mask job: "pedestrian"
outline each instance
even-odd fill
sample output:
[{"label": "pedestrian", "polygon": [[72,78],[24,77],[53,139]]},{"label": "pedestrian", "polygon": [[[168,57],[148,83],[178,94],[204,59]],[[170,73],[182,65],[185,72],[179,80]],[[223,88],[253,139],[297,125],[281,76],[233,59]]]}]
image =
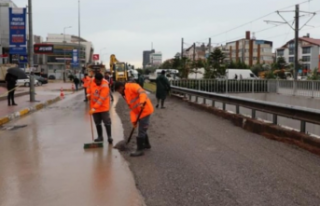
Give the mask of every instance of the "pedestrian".
[{"label": "pedestrian", "polygon": [[164,109],[164,102],[168,93],[169,93],[170,89],[170,84],[168,80],[165,76],[165,71],[164,69],[158,77],[157,76],[156,83],[156,93],[157,103],[156,108],[159,108],[159,103],[161,99],[161,108]]},{"label": "pedestrian", "polygon": [[14,95],[16,85],[17,77],[9,73],[7,73],[5,77],[6,84],[8,92],[8,97],[7,95],[8,102],[8,106],[17,106],[16,102],[15,104]]},{"label": "pedestrian", "polygon": [[86,72],[83,79],[82,79],[85,96],[85,98],[84,102],[87,102],[88,101],[87,94],[87,88],[91,80],[91,79],[88,75]]},{"label": "pedestrian", "polygon": [[[129,107],[130,111],[130,116],[133,127],[137,127],[137,123],[138,125],[139,132],[138,130],[138,135],[136,139],[137,147],[136,151],[130,154],[130,156],[135,157],[144,155],[144,149],[150,149],[151,147],[148,136],[147,132],[149,125],[150,117],[154,110],[153,106],[145,90],[136,83],[131,83],[115,82],[115,91],[119,92],[123,96]],[[143,110],[138,120],[137,118],[140,113],[143,108]]]},{"label": "pedestrian", "polygon": [[[105,75],[105,79],[108,81],[109,87],[110,88],[112,88],[113,81],[108,72],[106,72]],[[113,95],[111,89],[110,89],[110,93],[111,101],[114,101]]]},{"label": "pedestrian", "polygon": [[78,91],[80,81],[78,77],[76,76],[73,80],[74,83],[76,88],[76,91]]},{"label": "pedestrian", "polygon": [[144,88],[144,78],[142,74],[138,74],[138,79],[137,83],[143,88]]},{"label": "pedestrian", "polygon": [[111,122],[109,110],[110,108],[110,91],[108,83],[103,77],[104,76],[100,73],[96,73],[94,78],[91,82],[87,89],[87,93],[89,98],[90,98],[90,112],[93,116],[98,136],[95,140],[95,142],[103,142],[104,138],[103,137],[103,131],[101,123],[103,122],[105,127],[108,138],[109,145],[113,143],[113,140],[111,136]]}]

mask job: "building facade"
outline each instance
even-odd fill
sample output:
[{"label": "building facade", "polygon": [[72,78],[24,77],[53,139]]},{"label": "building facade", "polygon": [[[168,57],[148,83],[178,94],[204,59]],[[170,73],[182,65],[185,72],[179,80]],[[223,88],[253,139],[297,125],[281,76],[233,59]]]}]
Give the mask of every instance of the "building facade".
[{"label": "building facade", "polygon": [[197,46],[193,45],[188,48],[184,50],[184,52],[183,56],[188,58],[192,60],[193,58],[194,56],[195,58],[195,60],[200,59],[205,59],[206,57],[206,51],[208,48],[208,46],[205,46],[203,43],[201,46]]},{"label": "building facade", "polygon": [[150,54],[150,58],[149,62],[150,60],[150,65],[154,67],[157,67],[161,65],[162,63],[162,53],[160,52],[155,52]]},{"label": "building facade", "polygon": [[155,50],[153,49],[151,50],[143,51],[143,69],[147,68],[148,65],[150,65],[150,55],[153,53],[155,53]]},{"label": "building facade", "polygon": [[[320,39],[309,38],[311,37],[308,33],[306,36],[299,38],[298,57],[300,63],[302,67],[301,69],[309,71],[314,69],[316,68],[320,72],[319,67],[320,69]],[[288,64],[294,64],[295,58],[295,43],[293,39],[292,39],[280,48],[277,49],[276,54],[276,59],[280,57],[284,58]]]},{"label": "building facade", "polygon": [[10,62],[12,61],[12,57],[13,56],[9,55],[9,8],[17,8],[17,5],[10,0],[0,0],[0,64]]},{"label": "building facade", "polygon": [[251,38],[250,31],[247,31],[245,37],[245,38],[235,41],[226,43],[226,49],[229,50],[229,57],[230,61],[236,62],[239,61],[243,62],[250,66],[252,66],[256,64],[269,64],[273,63],[273,54],[272,52],[273,42],[265,40],[258,40],[253,37],[254,38]]},{"label": "building facade", "polygon": [[[54,44],[54,50],[53,54],[46,54],[46,67],[48,74],[56,77],[56,79],[62,79],[64,73],[74,73],[78,74],[82,71],[79,71],[79,66],[72,65],[73,51],[79,49],[79,37],[71,35],[63,34],[48,34],[46,44]],[[93,48],[92,43],[80,37],[80,51],[79,55],[80,63],[80,67],[83,67],[93,62],[92,58],[93,54]]]}]

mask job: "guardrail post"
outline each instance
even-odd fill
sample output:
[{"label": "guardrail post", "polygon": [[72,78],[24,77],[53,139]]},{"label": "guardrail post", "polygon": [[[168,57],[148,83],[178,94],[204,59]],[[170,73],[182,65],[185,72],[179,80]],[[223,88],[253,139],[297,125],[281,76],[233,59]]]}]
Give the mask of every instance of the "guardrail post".
[{"label": "guardrail post", "polygon": [[255,87],[254,83],[256,82],[253,80],[252,81],[252,93],[256,92],[254,91]]},{"label": "guardrail post", "polygon": [[189,93],[189,101],[191,102],[192,101],[192,97]]},{"label": "guardrail post", "polygon": [[297,91],[296,92],[297,88],[297,81],[295,80],[293,80],[293,96],[295,96]]},{"label": "guardrail post", "polygon": [[212,107],[216,108],[215,107],[215,102],[212,98]]},{"label": "guardrail post", "polygon": [[198,90],[201,91],[201,80],[198,80]]},{"label": "guardrail post", "polygon": [[278,125],[278,116],[275,114],[273,114],[273,124]]},{"label": "guardrail post", "polygon": [[195,101],[197,104],[198,102],[198,96],[196,96]]},{"label": "guardrail post", "polygon": [[279,93],[279,89],[280,85],[278,78],[276,81],[277,81],[276,84],[276,93]]},{"label": "guardrail post", "polygon": [[225,112],[226,108],[226,103],[223,102],[222,104],[223,108],[222,108]]},{"label": "guardrail post", "polygon": [[227,95],[228,91],[228,77],[225,82],[226,86],[225,88],[226,88],[225,94],[226,93]]},{"label": "guardrail post", "polygon": [[203,98],[203,104],[206,105],[206,98]]},{"label": "guardrail post", "polygon": [[305,121],[301,121],[300,128],[300,132],[302,133],[306,133],[306,122]]},{"label": "guardrail post", "polygon": [[312,98],[314,98],[314,85],[315,87],[314,83],[316,82],[312,81]]},{"label": "guardrail post", "polygon": [[240,106],[238,105],[236,105],[236,114],[240,114]]},{"label": "guardrail post", "polygon": [[252,119],[256,119],[256,110],[252,109],[252,116],[251,114],[252,118]]}]

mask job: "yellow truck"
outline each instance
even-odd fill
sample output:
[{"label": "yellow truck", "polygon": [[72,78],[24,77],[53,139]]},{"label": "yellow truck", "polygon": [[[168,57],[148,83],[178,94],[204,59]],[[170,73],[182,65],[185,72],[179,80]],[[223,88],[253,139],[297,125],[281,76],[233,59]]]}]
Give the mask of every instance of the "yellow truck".
[{"label": "yellow truck", "polygon": [[110,71],[112,76],[115,82],[116,81],[128,81],[128,75],[127,71],[126,64],[123,62],[118,61],[115,55],[113,53],[110,57]]}]

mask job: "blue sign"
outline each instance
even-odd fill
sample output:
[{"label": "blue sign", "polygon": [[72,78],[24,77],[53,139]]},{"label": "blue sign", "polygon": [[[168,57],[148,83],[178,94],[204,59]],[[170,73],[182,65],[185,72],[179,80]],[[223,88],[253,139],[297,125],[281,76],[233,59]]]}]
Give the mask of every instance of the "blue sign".
[{"label": "blue sign", "polygon": [[28,63],[28,55],[20,55],[19,58],[19,63]]},{"label": "blue sign", "polygon": [[72,62],[72,66],[78,66],[79,62],[78,50],[76,49],[74,49],[73,52]]},{"label": "blue sign", "polygon": [[265,43],[265,41],[263,40],[256,40],[255,43],[256,45],[260,45]]},{"label": "blue sign", "polygon": [[26,41],[26,9],[24,8],[9,8],[9,34],[10,48],[9,53],[12,54],[27,54]]}]

